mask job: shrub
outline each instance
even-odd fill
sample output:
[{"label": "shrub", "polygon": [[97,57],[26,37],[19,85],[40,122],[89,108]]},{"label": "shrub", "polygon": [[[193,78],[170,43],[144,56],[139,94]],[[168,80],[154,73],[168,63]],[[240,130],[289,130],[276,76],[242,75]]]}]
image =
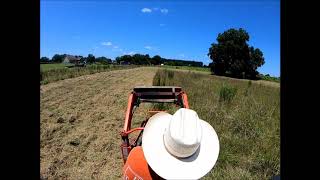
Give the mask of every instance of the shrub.
[{"label": "shrub", "polygon": [[44,85],[50,83],[46,80],[44,80],[40,82],[43,86]]},{"label": "shrub", "polygon": [[220,87],[219,96],[219,101],[231,102],[234,97],[235,97],[237,90],[237,88],[233,87],[232,87],[228,85],[223,84],[221,88]]}]

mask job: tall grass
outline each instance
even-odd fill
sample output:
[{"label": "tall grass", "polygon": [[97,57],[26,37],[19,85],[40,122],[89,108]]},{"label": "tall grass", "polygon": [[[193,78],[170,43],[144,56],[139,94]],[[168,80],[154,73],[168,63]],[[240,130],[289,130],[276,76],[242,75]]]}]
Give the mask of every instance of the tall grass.
[{"label": "tall grass", "polygon": [[[218,135],[220,143],[220,153],[216,165],[203,179],[270,179],[272,176],[280,174],[280,97],[279,88],[275,87],[261,86],[257,84],[233,79],[224,79],[217,77],[200,73],[163,70],[160,69],[155,75],[153,85],[171,85],[180,86],[187,92],[190,108],[197,112],[200,118],[210,123],[214,128]],[[226,86],[237,89],[233,96],[231,103],[219,103],[221,91]],[[175,74],[169,79],[169,73]]]},{"label": "tall grass", "polygon": [[223,84],[219,91],[219,101],[222,102],[226,102],[230,103],[232,101],[236,94],[237,90],[237,88],[224,84]]},{"label": "tall grass", "polygon": [[161,68],[166,69],[175,69],[186,70],[197,71],[206,72],[210,73],[210,68],[206,67],[201,67],[185,66],[177,66],[163,65],[165,66],[161,66]]},{"label": "tall grass", "polygon": [[122,65],[89,65],[85,67],[80,67],[66,68],[68,67],[60,68],[62,67],[57,68],[45,69],[44,71],[42,67],[41,66],[40,73],[40,83],[42,84],[46,84],[52,82],[69,78],[72,78],[84,75],[90,74],[107,71],[113,70],[124,69],[134,68],[139,66],[132,65],[128,66]]}]

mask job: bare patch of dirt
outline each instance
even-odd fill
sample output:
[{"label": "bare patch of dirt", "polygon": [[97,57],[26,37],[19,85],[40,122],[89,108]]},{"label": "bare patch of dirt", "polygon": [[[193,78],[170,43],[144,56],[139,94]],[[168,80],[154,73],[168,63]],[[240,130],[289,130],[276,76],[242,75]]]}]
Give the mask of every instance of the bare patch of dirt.
[{"label": "bare patch of dirt", "polygon": [[[43,179],[120,179],[122,175],[121,169],[123,164],[120,148],[121,141],[119,133],[123,127],[125,112],[127,104],[128,96],[134,86],[143,85],[152,85],[152,81],[157,69],[155,68],[136,68],[134,69],[120,70],[98,73],[60,81],[41,86],[40,119],[41,130],[40,145],[40,159],[41,167],[40,174]],[[138,108],[141,109],[135,113],[135,119],[141,120],[145,117],[148,106]],[[135,122],[136,125],[140,123]]]}]

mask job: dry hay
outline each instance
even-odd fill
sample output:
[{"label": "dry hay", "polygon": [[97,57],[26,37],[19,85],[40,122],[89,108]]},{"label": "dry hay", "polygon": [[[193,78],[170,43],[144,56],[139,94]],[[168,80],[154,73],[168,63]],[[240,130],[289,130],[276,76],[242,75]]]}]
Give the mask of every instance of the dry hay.
[{"label": "dry hay", "polygon": [[[60,81],[41,86],[41,92],[40,123],[41,127],[40,148],[40,158],[41,168],[40,172],[42,179],[120,179],[123,163],[120,151],[120,147],[121,141],[119,133],[123,126],[126,107],[129,93],[134,86],[143,85],[151,85],[156,69],[154,68],[135,68],[137,69],[120,70],[93,74]],[[135,114],[135,119],[143,119],[146,114],[147,107],[141,107]]]}]

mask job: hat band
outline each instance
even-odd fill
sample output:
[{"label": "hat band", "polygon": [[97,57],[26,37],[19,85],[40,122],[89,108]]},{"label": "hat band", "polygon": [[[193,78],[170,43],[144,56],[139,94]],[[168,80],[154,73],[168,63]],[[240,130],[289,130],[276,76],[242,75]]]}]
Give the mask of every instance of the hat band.
[{"label": "hat band", "polygon": [[187,145],[176,142],[170,135],[169,131],[167,130],[166,130],[163,136],[163,139],[166,150],[171,154],[179,158],[184,158],[188,157],[192,155],[196,152],[200,145],[200,143],[192,145]]}]

